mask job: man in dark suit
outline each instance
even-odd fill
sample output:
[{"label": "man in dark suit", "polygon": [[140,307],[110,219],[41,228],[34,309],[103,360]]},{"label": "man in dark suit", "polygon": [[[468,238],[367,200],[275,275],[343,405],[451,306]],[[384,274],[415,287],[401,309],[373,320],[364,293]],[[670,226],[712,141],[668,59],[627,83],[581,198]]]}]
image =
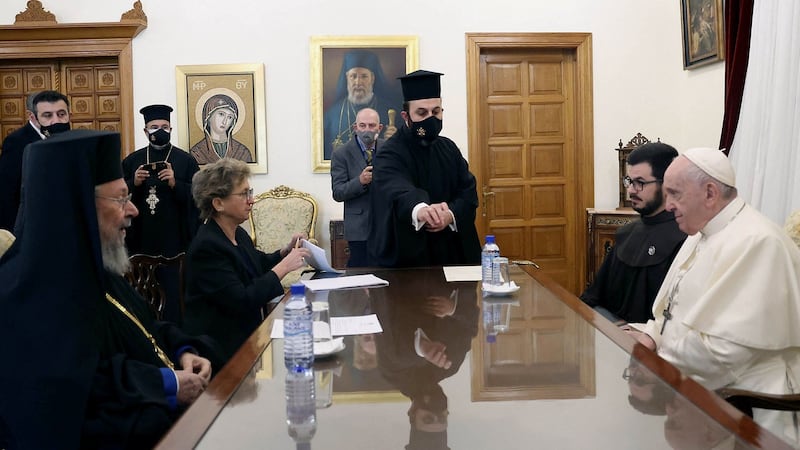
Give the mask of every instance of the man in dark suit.
[{"label": "man in dark suit", "polygon": [[369,233],[370,217],[369,187],[372,181],[372,159],[378,143],[382,144],[383,140],[377,138],[383,128],[379,115],[374,109],[364,108],[358,112],[353,128],[356,139],[352,139],[342,146],[333,151],[331,162],[331,182],[334,201],[345,203],[344,222],[344,235],[348,243],[350,255],[347,267],[363,267],[368,265],[366,241]]},{"label": "man in dark suit", "polygon": [[28,122],[8,135],[2,142],[0,157],[0,229],[13,231],[20,199],[20,192],[22,157],[24,146],[44,138],[39,129],[39,124],[34,113],[33,99],[38,92],[32,92],[26,98],[26,115]]},{"label": "man in dark suit", "polygon": [[25,136],[16,137],[9,141],[15,133],[10,134],[2,144],[2,155],[0,155],[0,228],[14,230],[15,223],[21,206],[22,167],[24,150],[28,144],[70,129],[69,101],[67,97],[59,92],[51,90],[46,90],[35,94],[31,100],[26,100],[26,106],[29,110],[29,123],[21,130],[32,129],[19,132]]}]

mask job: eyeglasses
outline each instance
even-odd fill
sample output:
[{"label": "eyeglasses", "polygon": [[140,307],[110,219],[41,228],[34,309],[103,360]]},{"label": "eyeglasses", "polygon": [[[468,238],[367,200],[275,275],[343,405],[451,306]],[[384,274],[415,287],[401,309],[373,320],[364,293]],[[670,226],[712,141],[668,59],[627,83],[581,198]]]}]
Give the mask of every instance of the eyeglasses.
[{"label": "eyeglasses", "polygon": [[621,179],[625,188],[630,188],[632,185],[635,191],[640,191],[644,189],[645,185],[646,185],[663,181],[660,179],[656,179],[648,181],[641,180],[637,179],[636,180],[632,179],[628,176],[626,176]]},{"label": "eyeglasses", "polygon": [[115,198],[117,197],[109,197],[96,195],[95,197],[97,198],[109,200],[113,201],[119,204],[123,211],[127,204],[131,199],[132,197],[132,193],[129,193],[129,194],[123,197]]},{"label": "eyeglasses", "polygon": [[254,192],[253,188],[250,188],[245,191],[238,193],[234,193],[230,195],[235,195],[243,198],[249,201],[254,199]]}]

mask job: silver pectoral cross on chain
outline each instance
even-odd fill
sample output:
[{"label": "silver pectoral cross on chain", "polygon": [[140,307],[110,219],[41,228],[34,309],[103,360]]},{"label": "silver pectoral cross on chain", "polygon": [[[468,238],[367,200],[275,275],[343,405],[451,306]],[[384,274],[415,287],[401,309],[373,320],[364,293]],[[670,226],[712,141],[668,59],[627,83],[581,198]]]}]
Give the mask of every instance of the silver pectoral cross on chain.
[{"label": "silver pectoral cross on chain", "polygon": [[160,201],[156,194],[156,187],[152,185],[149,189],[149,194],[145,201],[149,206],[151,216],[155,214],[156,204]]}]

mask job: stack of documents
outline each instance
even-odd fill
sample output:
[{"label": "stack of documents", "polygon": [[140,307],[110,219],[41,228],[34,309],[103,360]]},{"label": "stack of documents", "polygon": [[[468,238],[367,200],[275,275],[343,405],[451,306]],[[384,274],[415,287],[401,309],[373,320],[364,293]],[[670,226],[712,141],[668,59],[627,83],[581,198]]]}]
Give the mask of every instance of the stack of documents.
[{"label": "stack of documents", "polygon": [[312,280],[300,280],[306,287],[313,292],[324,290],[329,290],[362,287],[367,287],[388,286],[389,282],[371,274],[363,275],[345,276],[333,278],[327,278]]}]

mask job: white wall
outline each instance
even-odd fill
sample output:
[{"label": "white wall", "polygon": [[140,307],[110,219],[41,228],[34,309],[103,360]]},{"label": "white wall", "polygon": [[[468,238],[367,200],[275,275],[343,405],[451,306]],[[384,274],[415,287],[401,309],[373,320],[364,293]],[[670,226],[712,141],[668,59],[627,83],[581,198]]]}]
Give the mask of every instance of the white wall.
[{"label": "white wall", "polygon": [[[312,173],[309,42],[313,35],[419,35],[421,68],[443,72],[443,99],[446,110],[443,134],[453,139],[467,156],[465,37],[466,32],[589,32],[593,35],[595,154],[595,207],[614,208],[617,201],[617,142],[640,132],[653,140],[658,137],[680,150],[695,146],[716,146],[719,140],[723,103],[724,65],[720,63],[690,71],[682,70],[680,3],[673,0],[617,0],[606,2],[594,0],[449,0],[355,3],[336,0],[250,1],[171,0],[167,1],[143,0],[149,26],[133,41],[135,109],[151,103],[176,104],[175,65],[264,62],[266,79],[268,174],[254,177],[251,183],[258,193],[283,183],[314,194],[321,207],[317,231],[322,246],[329,247],[328,220],[342,217],[342,206],[331,199],[329,175]],[[55,14],[60,23],[91,22],[116,22],[133,4],[133,0],[43,0],[44,7]],[[0,23],[13,24],[15,15],[26,8],[26,0],[3,0],[0,4]],[[136,121],[137,148],[146,145]]]}]

